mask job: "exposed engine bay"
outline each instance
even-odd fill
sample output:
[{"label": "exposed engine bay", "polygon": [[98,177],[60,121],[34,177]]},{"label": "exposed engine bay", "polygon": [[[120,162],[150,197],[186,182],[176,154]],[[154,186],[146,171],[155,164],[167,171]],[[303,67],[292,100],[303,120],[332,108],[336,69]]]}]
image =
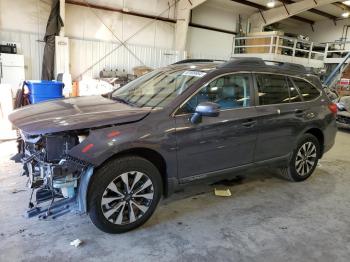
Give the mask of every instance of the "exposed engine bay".
[{"label": "exposed engine bay", "polygon": [[[44,218],[52,214],[53,207],[57,207],[58,202],[64,203],[73,202],[77,195],[79,181],[82,174],[86,171],[88,164],[82,161],[75,159],[68,155],[69,150],[81,142],[85,136],[74,132],[69,133],[65,132],[45,135],[38,135],[32,136],[20,131],[21,137],[18,141],[19,151],[22,157],[21,161],[23,164],[23,175],[28,177],[27,186],[33,190],[29,202],[29,207],[28,216],[36,215],[39,213],[46,213],[40,216]],[[50,201],[48,207],[44,210],[38,205]],[[32,199],[35,195],[35,200]]]}]

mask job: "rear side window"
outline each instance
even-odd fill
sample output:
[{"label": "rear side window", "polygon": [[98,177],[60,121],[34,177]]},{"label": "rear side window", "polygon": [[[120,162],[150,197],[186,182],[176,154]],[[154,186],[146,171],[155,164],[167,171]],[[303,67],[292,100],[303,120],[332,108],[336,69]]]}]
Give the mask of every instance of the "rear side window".
[{"label": "rear side window", "polygon": [[309,101],[314,99],[320,96],[320,91],[315,87],[303,79],[293,78],[292,77],[293,81],[299,90],[302,97],[303,97],[304,101]]},{"label": "rear side window", "polygon": [[300,102],[302,101],[301,96],[300,96],[298,91],[295,87],[292,82],[288,77],[287,79],[289,90],[290,101],[291,103],[296,102]]},{"label": "rear side window", "polygon": [[289,103],[289,93],[287,81],[285,76],[281,75],[265,74],[256,74],[256,78],[257,82],[259,99],[259,105],[269,105],[274,104]]}]

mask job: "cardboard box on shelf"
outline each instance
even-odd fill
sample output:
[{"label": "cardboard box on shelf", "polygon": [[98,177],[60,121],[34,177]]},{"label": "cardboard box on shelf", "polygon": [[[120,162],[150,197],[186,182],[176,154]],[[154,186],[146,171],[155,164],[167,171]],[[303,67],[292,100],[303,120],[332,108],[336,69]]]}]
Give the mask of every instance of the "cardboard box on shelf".
[{"label": "cardboard box on shelf", "polygon": [[134,74],[135,75],[138,77],[142,76],[143,75],[152,71],[153,71],[153,69],[149,67],[145,66],[138,66],[133,68]]},{"label": "cardboard box on shelf", "polygon": [[[284,33],[280,31],[273,31],[269,32],[265,32],[251,33],[247,34],[248,37],[254,37],[256,38],[251,38],[246,40],[246,45],[251,45],[256,47],[250,47],[246,48],[246,53],[269,53],[270,51],[270,47],[264,45],[270,45],[271,43],[271,37],[282,36],[284,35]],[[279,43],[278,41],[279,46],[283,45],[283,40],[279,38]],[[279,47],[278,48],[277,53],[280,54],[282,49],[283,48]],[[273,39],[273,44],[276,44],[276,38]],[[275,53],[275,47],[272,47],[272,52]]]}]

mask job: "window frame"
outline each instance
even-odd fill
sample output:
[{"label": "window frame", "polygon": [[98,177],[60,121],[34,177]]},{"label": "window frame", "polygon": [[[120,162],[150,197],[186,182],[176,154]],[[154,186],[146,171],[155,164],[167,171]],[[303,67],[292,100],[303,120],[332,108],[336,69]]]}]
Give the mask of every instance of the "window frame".
[{"label": "window frame", "polygon": [[[289,104],[290,102],[290,93],[287,78],[287,76],[283,74],[278,74],[266,72],[262,73],[258,72],[254,72],[254,77],[256,88],[255,97],[256,95],[256,106],[265,106],[278,105],[282,105]],[[259,89],[258,85],[257,76],[260,74],[271,75],[276,75],[281,76],[285,79],[284,80],[287,87],[287,89],[289,101],[284,103],[280,103],[266,104],[261,105],[259,99]],[[293,81],[292,84],[294,85]]]},{"label": "window frame", "polygon": [[188,97],[177,107],[175,109],[171,115],[173,117],[191,115],[194,113],[184,113],[178,114],[179,109],[183,106],[194,96],[203,88],[208,85],[212,82],[221,77],[228,75],[243,74],[248,75],[249,88],[250,96],[250,101],[249,106],[236,108],[220,109],[220,112],[235,110],[239,110],[254,107],[255,105],[255,94],[254,81],[253,76],[251,71],[237,71],[233,72],[228,72],[217,75],[207,81]]},{"label": "window frame", "polygon": [[[301,101],[293,102],[289,102],[292,103],[305,102],[301,94],[299,89],[297,88],[295,84],[292,80],[290,76],[286,76],[287,80],[287,86],[288,84],[288,80],[291,83],[297,92]],[[290,88],[288,88],[290,99],[291,97]]]},{"label": "window frame", "polygon": [[[311,82],[306,80],[307,79],[291,76],[289,76],[290,79],[296,89],[297,90],[298,90],[299,95],[304,103],[307,102],[312,102],[318,99],[322,96],[322,91],[318,88],[312,83]],[[318,96],[311,100],[306,101],[302,95],[302,94],[299,88],[295,83],[293,79],[294,78],[295,78],[303,80],[303,81],[308,83],[313,87],[319,92],[319,96]]]},{"label": "window frame", "polygon": [[[305,78],[291,75],[279,73],[269,72],[264,71],[262,72],[258,71],[254,71],[252,72],[253,78],[254,87],[255,89],[254,94],[255,100],[254,98],[255,105],[256,107],[260,107],[282,105],[286,105],[302,103],[314,102],[319,99],[322,95],[322,91],[318,88],[312,83],[306,79]],[[264,105],[260,105],[259,103],[258,86],[256,76],[257,74],[261,74],[280,75],[285,76],[286,79],[289,78],[294,86],[298,92],[299,96],[300,96],[302,101],[296,102],[283,103]],[[319,96],[313,99],[314,100],[305,101],[301,95],[299,88],[296,85],[293,80],[293,78],[300,79],[308,83],[314,87],[315,89],[319,91]]]}]

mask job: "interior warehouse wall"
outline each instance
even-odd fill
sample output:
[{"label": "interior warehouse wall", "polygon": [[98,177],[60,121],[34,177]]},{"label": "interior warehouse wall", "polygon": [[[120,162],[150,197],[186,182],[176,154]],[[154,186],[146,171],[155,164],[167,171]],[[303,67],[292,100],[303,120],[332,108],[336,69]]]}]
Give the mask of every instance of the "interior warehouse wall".
[{"label": "interior warehouse wall", "polygon": [[[116,48],[120,45],[114,42],[110,42],[95,40],[85,40],[70,38],[71,73],[73,79],[80,79],[81,76],[90,77],[97,77],[102,69],[124,71],[128,73],[132,72],[133,67],[144,64],[153,68],[157,68],[165,66],[186,58],[185,53],[163,48],[158,48],[136,45],[127,44],[127,48],[133,52],[131,53],[123,46]],[[100,59],[109,53],[111,53],[102,60]],[[100,61],[97,64],[96,61]]]},{"label": "interior warehouse wall", "polygon": [[[89,8],[68,4],[66,4],[66,21],[67,27],[65,28],[67,37],[75,37],[83,39],[110,41],[118,42],[118,39],[125,41],[130,44],[138,45],[151,46],[165,48],[173,48],[175,24],[134,16],[126,15],[121,13]],[[165,7],[162,11],[154,11],[152,12],[144,10],[141,12],[153,15],[157,15],[166,9]],[[148,2],[155,2],[153,1],[143,1],[143,3]],[[110,6],[118,7],[116,4]],[[134,1],[124,1],[130,3]]]},{"label": "interior warehouse wall", "polygon": [[[188,54],[193,58],[205,58],[228,59],[231,55],[233,40],[234,35],[225,33],[192,27],[190,27],[188,32],[187,47]],[[232,31],[236,31],[238,16],[238,14],[234,12],[232,8],[223,8],[209,2],[207,2],[195,8],[192,12],[192,22],[194,23],[227,30]]]},{"label": "interior warehouse wall", "polygon": [[[297,34],[301,34],[309,36],[311,41],[318,42],[333,42],[340,39],[342,37],[343,27],[347,25],[350,27],[350,19],[346,19],[338,20],[335,25],[333,21],[328,19],[319,21],[314,24],[314,31],[312,31],[311,27],[305,26],[307,27],[296,26],[288,25],[290,26],[285,26],[281,29],[286,32],[289,32]],[[347,41],[350,41],[350,29],[349,27]]]},{"label": "interior warehouse wall", "polygon": [[[103,57],[105,53],[118,45],[118,41],[113,35],[103,24],[107,25],[120,40],[124,41],[147,24],[150,24],[129,40],[128,44],[133,46],[146,64],[153,67],[176,61],[183,58],[175,52],[167,51],[173,48],[175,24],[158,21],[154,22],[150,19],[120,14],[120,13],[93,9],[92,13],[90,8],[66,4],[66,34],[70,39],[70,66],[74,77]],[[51,1],[29,0],[0,0],[0,42],[16,42],[18,46],[18,51],[25,56],[26,74],[26,79],[40,79],[42,58],[44,45],[42,41],[45,31],[46,25],[50,10]],[[140,65],[125,48],[121,48],[113,53],[87,73],[88,76],[98,76],[98,72],[115,60],[119,70],[130,71],[133,66]],[[158,15],[168,7],[167,1],[150,0],[146,2],[145,1],[125,1],[129,10],[141,12],[138,8],[142,8],[142,12],[153,15]],[[91,3],[108,5],[116,7],[122,7],[123,1],[90,1]],[[175,17],[173,8],[161,15],[171,18]],[[102,23],[93,12],[102,18]],[[126,66],[122,67],[122,62],[126,62]],[[153,59],[148,57],[154,54]]]},{"label": "interior warehouse wall", "polygon": [[24,55],[25,63],[25,72],[27,79],[38,79],[40,76],[44,45],[42,41],[45,32],[46,24],[50,10],[50,1],[47,3],[43,1],[35,0],[0,0],[0,43],[9,42],[15,42],[17,45],[18,53]]},{"label": "interior warehouse wall", "polygon": [[[122,14],[114,12],[89,8],[70,4],[66,4],[66,20],[65,33],[70,39],[70,65],[73,78],[85,70],[102,56],[117,45],[118,41],[96,16],[96,13],[119,39],[124,41],[134,34],[135,35],[127,41],[150,67],[160,66],[183,58],[184,54],[173,51],[175,38],[175,24],[161,21],[154,22],[150,19]],[[0,0],[0,41],[15,41],[19,46],[19,50],[25,57],[27,79],[40,79],[42,56],[44,45],[42,41],[50,10],[51,0]],[[231,52],[233,35],[190,27],[188,34],[187,50],[191,57],[204,57],[220,59],[227,59]],[[237,15],[226,8],[221,8],[214,4],[206,3],[194,9],[192,22],[200,24],[235,31]],[[163,11],[167,9],[172,0],[132,0],[88,0],[91,4],[110,6],[117,8],[122,8],[124,2],[124,9],[152,15],[158,15]],[[97,76],[99,71],[106,67],[116,65],[119,70],[125,70],[129,71],[132,66],[140,64],[125,48],[121,48],[116,52],[88,71],[88,76]],[[173,19],[175,16],[174,7],[163,13],[162,16]],[[136,34],[144,25],[149,25]]]},{"label": "interior warehouse wall", "polygon": [[[133,66],[146,65],[154,68],[167,65],[184,58],[183,53],[172,51],[174,43],[175,24],[167,22],[160,21],[108,11],[66,4],[66,22],[67,26],[65,29],[66,34],[70,39],[70,68],[73,79],[79,77],[82,73],[86,71],[85,76],[96,77],[102,69],[107,69],[125,71],[131,74]],[[135,5],[134,1],[124,1],[128,9],[130,10],[157,16],[167,9],[167,1],[153,1],[135,1],[140,3],[140,5]],[[170,10],[161,15],[173,19],[174,15],[174,11]],[[90,69],[91,70],[85,71],[108,53],[111,53]],[[119,40],[126,43],[128,47],[134,54],[128,51],[125,47],[120,44]],[[111,6],[119,8],[118,3],[106,3],[107,6]],[[158,2],[159,6],[154,4]]]}]

